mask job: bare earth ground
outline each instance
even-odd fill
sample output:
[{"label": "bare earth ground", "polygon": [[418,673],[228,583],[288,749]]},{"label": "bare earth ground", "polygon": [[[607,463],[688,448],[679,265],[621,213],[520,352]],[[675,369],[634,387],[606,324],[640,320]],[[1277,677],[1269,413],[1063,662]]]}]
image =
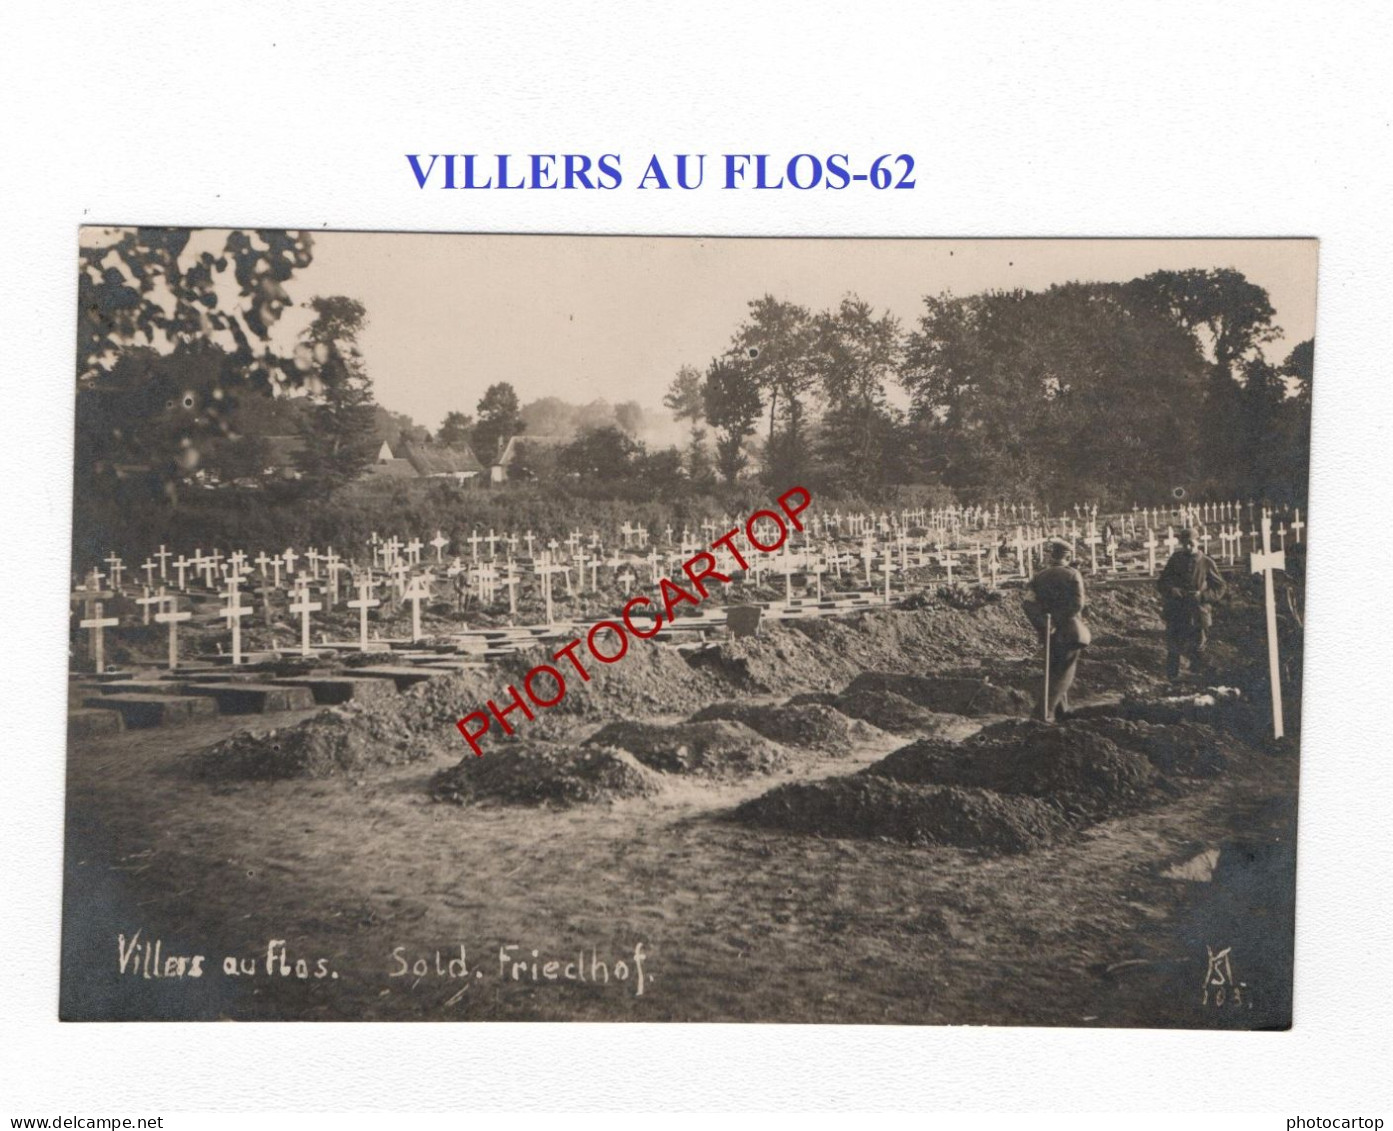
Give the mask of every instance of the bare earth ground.
[{"label": "bare earth ground", "polygon": [[[441,804],[431,800],[427,783],[465,751],[446,745],[431,759],[345,778],[214,783],[192,779],[183,756],[248,725],[236,718],[74,742],[70,752],[63,1016],[70,1019],[171,1018],[426,1020],[748,1021],[1281,1028],[1290,1008],[1291,910],[1297,764],[1294,755],[1261,750],[1227,774],[1157,809],[1105,822],[1053,847],[1014,856],[764,831],[725,819],[737,803],[764,793],[789,774],[727,783],[676,777],[659,796],[562,809]],[[203,978],[146,978],[137,958],[119,974],[118,942],[138,932],[167,956],[204,954]],[[848,772],[911,740],[886,735],[837,758],[810,756],[796,771],[800,779]],[[1202,1004],[1209,952],[1225,949],[1245,997]],[[1218,868],[1181,880],[1162,873],[1209,849],[1220,849]],[[1159,632],[1150,627],[1129,636],[1130,658],[1161,663]],[[266,961],[271,939],[284,940],[289,973]],[[610,970],[609,985],[566,978],[578,955],[583,977]],[[223,960],[243,961],[250,973],[224,974]],[[636,945],[642,944],[643,993],[637,993]],[[277,714],[261,730],[301,718]]]}]

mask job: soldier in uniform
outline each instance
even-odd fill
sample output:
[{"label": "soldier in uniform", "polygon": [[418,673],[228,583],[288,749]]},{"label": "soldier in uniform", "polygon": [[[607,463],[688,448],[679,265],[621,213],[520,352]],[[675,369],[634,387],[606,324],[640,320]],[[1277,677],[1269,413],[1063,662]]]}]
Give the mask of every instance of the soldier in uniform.
[{"label": "soldier in uniform", "polygon": [[1040,718],[1048,723],[1068,716],[1068,696],[1082,651],[1091,641],[1091,633],[1081,615],[1088,605],[1082,575],[1071,566],[1072,551],[1067,543],[1057,540],[1049,543],[1050,565],[1037,572],[1030,581],[1024,607],[1027,616],[1049,651],[1049,682],[1045,694],[1036,706]]},{"label": "soldier in uniform", "polygon": [[1192,674],[1200,670],[1207,644],[1208,631],[1212,625],[1212,604],[1223,597],[1226,586],[1215,562],[1196,548],[1193,528],[1185,528],[1179,532],[1179,546],[1171,556],[1157,580],[1162,602],[1162,614],[1166,625],[1167,675],[1173,681],[1180,678],[1182,657],[1188,659]]}]

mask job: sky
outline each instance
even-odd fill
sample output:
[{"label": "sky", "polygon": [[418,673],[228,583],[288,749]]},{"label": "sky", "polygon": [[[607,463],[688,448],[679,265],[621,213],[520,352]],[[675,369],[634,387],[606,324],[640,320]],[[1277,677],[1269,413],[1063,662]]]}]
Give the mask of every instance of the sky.
[{"label": "sky", "polygon": [[[314,261],[287,284],[293,301],[302,305],[315,295],[345,294],[364,303],[369,321],[359,341],[380,403],[434,429],[449,410],[472,413],[488,384],[509,381],[523,402],[551,395],[576,403],[634,400],[663,417],[662,395],[681,365],[704,365],[725,348],[752,300],[766,293],[819,310],[835,307],[849,291],[899,317],[906,330],[915,324],[925,295],[1017,288],[1036,290],[1064,281],[1124,281],[1160,269],[1233,267],[1267,290],[1285,336],[1267,347],[1268,357],[1279,362],[1296,343],[1315,334],[1316,240],[977,240],[636,237],[314,232]],[[283,349],[311,318],[301,309],[288,311],[274,330]],[[221,245],[224,233],[198,232],[190,247]]]}]

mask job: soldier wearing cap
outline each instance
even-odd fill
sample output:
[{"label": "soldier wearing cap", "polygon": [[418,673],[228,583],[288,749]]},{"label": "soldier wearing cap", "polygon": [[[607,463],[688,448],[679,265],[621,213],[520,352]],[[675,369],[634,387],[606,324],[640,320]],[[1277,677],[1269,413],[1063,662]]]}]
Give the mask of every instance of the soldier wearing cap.
[{"label": "soldier wearing cap", "polygon": [[1162,614],[1166,625],[1167,675],[1173,681],[1180,678],[1182,657],[1188,658],[1192,674],[1201,668],[1212,621],[1211,605],[1223,597],[1226,586],[1215,562],[1196,548],[1194,530],[1186,527],[1179,532],[1179,546],[1171,556],[1157,580],[1162,602]]},{"label": "soldier wearing cap", "polygon": [[1049,682],[1044,697],[1036,704],[1040,717],[1047,722],[1066,717],[1069,711],[1068,692],[1074,680],[1081,651],[1091,642],[1091,633],[1081,615],[1088,605],[1082,575],[1070,566],[1072,551],[1068,543],[1055,539],[1047,546],[1052,563],[1035,574],[1028,585],[1029,595],[1024,603],[1026,615],[1049,650]]}]

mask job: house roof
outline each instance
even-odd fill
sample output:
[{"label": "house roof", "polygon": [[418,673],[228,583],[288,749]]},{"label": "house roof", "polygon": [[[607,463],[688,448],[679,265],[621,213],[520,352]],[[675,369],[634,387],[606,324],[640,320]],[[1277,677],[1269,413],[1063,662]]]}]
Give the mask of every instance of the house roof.
[{"label": "house roof", "polygon": [[509,467],[525,456],[528,449],[547,448],[562,446],[570,442],[568,437],[549,434],[517,434],[510,438],[494,464]]},{"label": "house roof", "polygon": [[384,476],[390,478],[416,478],[418,473],[409,461],[403,458],[395,458],[368,465],[364,474],[371,476]]},{"label": "house roof", "polygon": [[433,443],[428,445],[420,444],[403,444],[403,454],[419,475],[424,476],[482,473],[483,467],[469,447],[463,444],[451,445]]}]

